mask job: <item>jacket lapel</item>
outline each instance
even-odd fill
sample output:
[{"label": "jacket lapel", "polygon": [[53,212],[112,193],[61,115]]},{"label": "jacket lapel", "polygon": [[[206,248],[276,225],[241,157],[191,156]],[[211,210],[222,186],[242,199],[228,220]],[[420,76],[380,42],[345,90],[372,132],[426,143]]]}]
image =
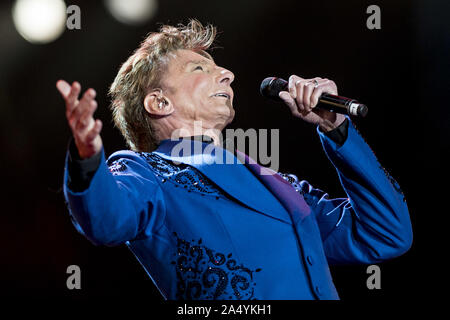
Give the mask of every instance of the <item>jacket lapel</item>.
[{"label": "jacket lapel", "polygon": [[290,214],[294,224],[303,219],[311,213],[311,209],[305,201],[302,195],[297,192],[290,184],[274,171],[268,168],[261,166],[242,152],[237,151],[239,158],[245,159],[246,166],[252,171],[254,175],[258,177],[261,182],[273,193]]},{"label": "jacket lapel", "polygon": [[226,149],[194,140],[186,139],[180,140],[163,140],[160,145],[154,153],[167,160],[190,165],[194,167],[202,173],[232,197],[247,206],[263,214],[292,225],[291,219],[285,209],[276,198],[241,161]]}]

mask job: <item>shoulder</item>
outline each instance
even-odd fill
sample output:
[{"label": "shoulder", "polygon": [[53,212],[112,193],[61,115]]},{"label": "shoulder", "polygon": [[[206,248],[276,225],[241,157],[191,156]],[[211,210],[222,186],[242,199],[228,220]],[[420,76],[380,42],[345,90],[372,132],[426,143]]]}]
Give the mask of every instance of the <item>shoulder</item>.
[{"label": "shoulder", "polygon": [[165,159],[156,153],[152,152],[149,153],[145,152],[137,152],[129,150],[121,150],[115,152],[108,157],[106,163],[110,171],[114,173],[118,173],[122,172],[125,173],[131,171],[150,171],[157,175],[170,173],[171,174],[184,170],[187,165],[181,163],[177,165],[171,161]]},{"label": "shoulder", "polygon": [[144,171],[148,171],[149,166],[142,153],[129,150],[121,150],[113,153],[106,159],[106,164],[110,171],[114,174],[126,173]]}]

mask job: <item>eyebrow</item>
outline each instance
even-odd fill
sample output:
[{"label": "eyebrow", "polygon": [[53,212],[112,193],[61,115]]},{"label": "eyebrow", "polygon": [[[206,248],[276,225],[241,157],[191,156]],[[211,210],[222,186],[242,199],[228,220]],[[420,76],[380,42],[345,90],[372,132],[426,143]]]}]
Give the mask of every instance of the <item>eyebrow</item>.
[{"label": "eyebrow", "polygon": [[200,64],[204,65],[209,64],[209,60],[211,63],[215,63],[213,61],[208,59],[208,61],[205,57],[205,59],[196,60],[192,60],[188,61],[184,64],[184,68],[185,67],[190,64]]}]

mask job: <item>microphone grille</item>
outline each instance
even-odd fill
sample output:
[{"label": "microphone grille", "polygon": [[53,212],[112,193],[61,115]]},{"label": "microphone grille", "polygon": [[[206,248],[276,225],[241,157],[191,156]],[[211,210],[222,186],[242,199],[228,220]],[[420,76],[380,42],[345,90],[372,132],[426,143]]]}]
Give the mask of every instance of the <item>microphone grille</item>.
[{"label": "microphone grille", "polygon": [[280,99],[278,95],[280,91],[281,91],[285,90],[287,83],[288,82],[280,78],[274,77],[266,77],[262,82],[260,88],[260,92],[264,97],[279,101],[280,101]]}]

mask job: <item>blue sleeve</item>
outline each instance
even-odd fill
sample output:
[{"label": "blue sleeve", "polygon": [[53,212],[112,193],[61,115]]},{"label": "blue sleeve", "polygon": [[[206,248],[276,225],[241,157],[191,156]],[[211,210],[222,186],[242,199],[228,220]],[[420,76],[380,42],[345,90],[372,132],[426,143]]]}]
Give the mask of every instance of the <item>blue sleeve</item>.
[{"label": "blue sleeve", "polygon": [[305,181],[301,183],[305,199],[312,207],[318,223],[324,246],[325,253],[330,264],[378,263],[384,260],[396,257],[406,252],[412,244],[412,229],[406,202],[398,184],[384,169],[379,163],[371,149],[350,122],[348,130],[348,137],[343,145],[339,146],[325,135],[318,129],[319,136],[327,156],[336,168],[340,181],[348,197],[340,199],[331,199],[325,192],[314,188]]},{"label": "blue sleeve", "polygon": [[114,246],[141,237],[149,236],[162,225],[165,215],[165,209],[162,192],[155,177],[149,169],[147,162],[134,152],[126,151],[116,153],[109,158],[108,162],[105,161],[104,151],[102,149],[100,164],[86,189],[80,192],[71,190],[68,184],[70,180],[67,164],[69,155],[66,156],[66,161],[63,190],[73,224],[78,231],[96,245]]}]

